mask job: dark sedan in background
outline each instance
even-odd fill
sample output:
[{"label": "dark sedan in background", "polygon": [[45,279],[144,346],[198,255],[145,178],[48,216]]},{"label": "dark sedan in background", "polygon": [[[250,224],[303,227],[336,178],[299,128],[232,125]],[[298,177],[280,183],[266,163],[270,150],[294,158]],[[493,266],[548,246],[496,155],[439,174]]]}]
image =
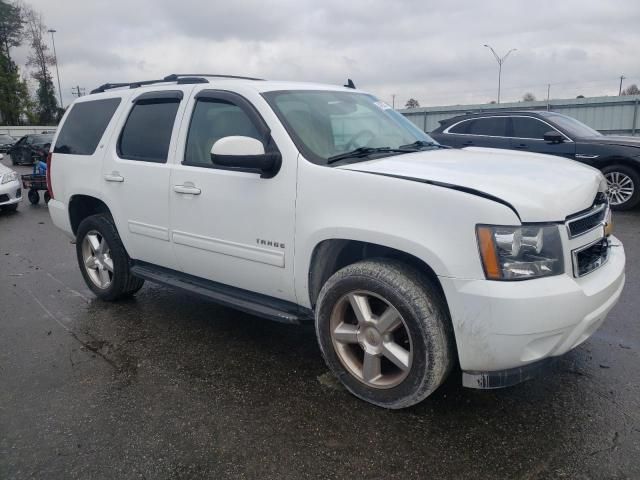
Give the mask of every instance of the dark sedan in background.
[{"label": "dark sedan in background", "polygon": [[493,113],[481,113],[464,115],[441,121],[441,125],[429,134],[441,144],[459,148],[472,146],[510,149],[561,156],[582,162],[601,170],[608,182],[608,195],[613,208],[619,210],[627,210],[636,206],[640,201],[640,137],[620,136],[606,136],[571,117],[553,112],[541,111],[501,111]]},{"label": "dark sedan in background", "polygon": [[8,151],[13,165],[22,164],[33,164],[36,158],[46,156],[54,136],[52,133],[46,133],[44,134],[28,134],[19,139]]}]

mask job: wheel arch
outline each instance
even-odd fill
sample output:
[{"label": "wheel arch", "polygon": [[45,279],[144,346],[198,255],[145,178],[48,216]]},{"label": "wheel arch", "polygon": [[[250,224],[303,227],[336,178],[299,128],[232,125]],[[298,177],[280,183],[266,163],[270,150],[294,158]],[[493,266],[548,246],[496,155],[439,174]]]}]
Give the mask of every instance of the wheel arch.
[{"label": "wheel arch", "polygon": [[103,213],[111,215],[111,211],[105,202],[93,196],[81,194],[76,194],[71,197],[69,201],[69,219],[73,234],[76,235],[80,223],[86,218],[92,215]]},{"label": "wheel arch", "polygon": [[624,156],[620,155],[612,155],[602,159],[594,166],[600,170],[604,169],[603,168],[615,165],[622,165],[635,170],[640,175],[640,161],[636,160],[631,157]]},{"label": "wheel arch", "polygon": [[321,289],[328,279],[337,271],[349,265],[366,259],[377,258],[388,258],[398,260],[411,266],[428,276],[435,284],[445,299],[444,291],[433,268],[423,260],[414,255],[395,248],[380,244],[356,240],[340,238],[322,240],[313,249],[308,271],[308,290],[310,305],[314,309]]}]

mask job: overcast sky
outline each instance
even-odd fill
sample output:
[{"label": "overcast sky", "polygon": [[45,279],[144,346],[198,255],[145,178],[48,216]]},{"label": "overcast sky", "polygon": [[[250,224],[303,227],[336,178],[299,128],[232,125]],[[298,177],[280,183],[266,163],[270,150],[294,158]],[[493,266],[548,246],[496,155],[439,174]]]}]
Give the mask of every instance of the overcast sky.
[{"label": "overcast sky", "polygon": [[[271,79],[344,83],[349,76],[358,87],[371,91],[389,103],[396,93],[396,106],[403,105],[409,97],[417,98],[422,106],[488,102],[496,97],[498,63],[482,44],[489,43],[501,54],[517,47],[502,68],[502,101],[519,100],[526,91],[545,99],[549,82],[552,99],[617,94],[620,74],[628,77],[624,84],[640,83],[640,0],[528,0],[448,0],[444,2],[397,0],[285,0],[281,1],[223,0],[24,0],[42,13],[47,26],[58,31],[55,38],[65,105],[71,101],[71,87],[79,85],[88,91],[101,83],[156,78],[171,73],[223,73],[254,76]],[[13,52],[20,66],[26,63],[26,48]]]}]

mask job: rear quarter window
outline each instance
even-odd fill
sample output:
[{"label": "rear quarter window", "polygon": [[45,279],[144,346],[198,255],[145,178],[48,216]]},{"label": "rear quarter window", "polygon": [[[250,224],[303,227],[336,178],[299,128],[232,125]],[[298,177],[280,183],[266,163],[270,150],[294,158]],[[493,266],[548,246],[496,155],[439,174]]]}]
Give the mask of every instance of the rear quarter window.
[{"label": "rear quarter window", "polygon": [[74,104],[58,136],[54,149],[54,153],[81,155],[93,155],[104,132],[121,101],[119,98],[112,98],[78,103]]}]

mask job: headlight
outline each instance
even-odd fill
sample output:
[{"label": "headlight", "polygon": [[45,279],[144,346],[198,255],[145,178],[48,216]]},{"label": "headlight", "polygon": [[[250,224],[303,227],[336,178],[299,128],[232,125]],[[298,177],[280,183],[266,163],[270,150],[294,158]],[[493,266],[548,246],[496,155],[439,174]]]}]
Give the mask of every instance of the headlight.
[{"label": "headlight", "polygon": [[556,275],[564,273],[564,266],[561,240],[558,225],[506,226],[493,226],[479,225],[476,230],[479,248],[486,278],[492,280],[521,280]]},{"label": "headlight", "polygon": [[4,174],[5,175],[1,176],[2,179],[0,183],[3,184],[18,180],[18,175],[15,171],[10,173]]}]

